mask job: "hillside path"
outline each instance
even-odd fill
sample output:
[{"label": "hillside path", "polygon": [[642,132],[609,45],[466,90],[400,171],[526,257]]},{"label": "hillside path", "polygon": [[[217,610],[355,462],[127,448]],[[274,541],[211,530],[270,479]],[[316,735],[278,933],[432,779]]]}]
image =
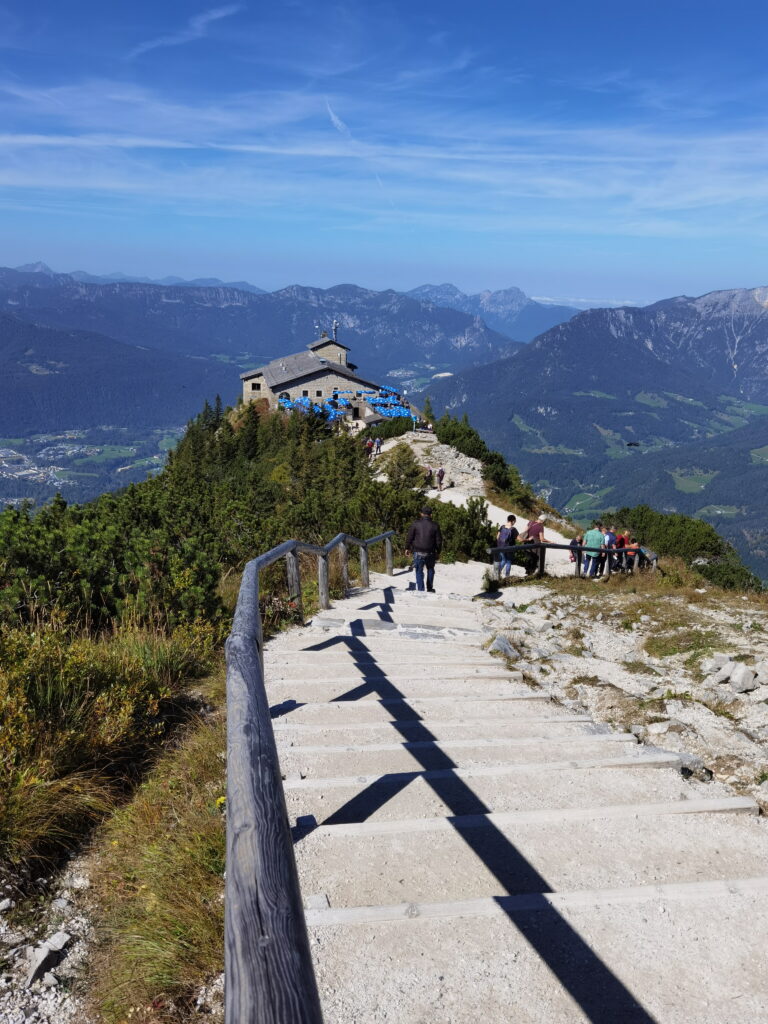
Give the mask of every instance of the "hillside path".
[{"label": "hillside path", "polygon": [[466,1024],[476,1019],[533,1024],[738,1024],[767,1019],[768,977],[761,967],[768,934],[768,831],[752,800],[733,796],[725,786],[683,779],[677,754],[647,746],[551,699],[549,690],[488,653],[485,643],[514,619],[514,629],[540,635],[559,626],[542,608],[545,587],[515,587],[514,598],[526,610],[475,599],[485,566],[475,563],[438,566],[435,595],[413,592],[413,574],[373,575],[370,590],[354,592],[305,626],[279,635],[266,645],[265,668],[315,966],[327,1024]]},{"label": "hillside path", "polygon": [[[527,529],[530,521],[513,508],[503,508],[490,502],[486,497],[481,464],[477,459],[462,455],[453,448],[439,443],[434,434],[422,431],[413,431],[401,436],[384,441],[382,445],[383,456],[400,442],[408,444],[421,466],[430,465],[436,470],[442,465],[446,471],[444,490],[431,489],[426,493],[431,502],[440,501],[464,507],[470,497],[482,497],[487,506],[489,519],[497,528],[505,523],[509,513],[516,515],[518,532],[522,535]],[[546,553],[546,571],[553,576],[572,575],[574,570],[567,551],[553,550]],[[554,528],[552,522],[545,522],[545,538],[555,544],[567,544],[568,540]],[[512,566],[512,574],[522,576],[525,570],[518,566]],[[378,455],[373,464],[375,470],[377,460],[383,457]]]}]

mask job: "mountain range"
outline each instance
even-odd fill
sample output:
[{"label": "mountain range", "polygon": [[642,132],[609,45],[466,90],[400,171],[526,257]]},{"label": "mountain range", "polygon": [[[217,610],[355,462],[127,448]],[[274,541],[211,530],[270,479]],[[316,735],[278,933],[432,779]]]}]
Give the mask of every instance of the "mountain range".
[{"label": "mountain range", "polygon": [[[287,352],[298,351],[336,320],[354,361],[366,376],[429,395],[436,409],[467,414],[488,443],[502,451],[551,502],[583,519],[608,507],[644,502],[697,515],[717,523],[760,575],[768,579],[768,539],[763,528],[768,490],[768,288],[717,291],[697,298],[676,297],[649,305],[582,311],[533,303],[518,288],[467,296],[451,285],[422,286],[407,294],[342,285],[327,289],[298,286],[258,293],[228,286],[81,280],[36,264],[19,269],[0,269],[0,384],[1,432],[11,434],[109,422],[182,423],[218,392],[231,403],[239,392],[238,372]],[[488,326],[484,318],[521,336],[520,315],[540,316],[542,311],[567,318],[525,345]]]},{"label": "mountain range", "polygon": [[645,307],[585,311],[543,334],[513,356],[430,384],[428,392],[435,409],[467,414],[488,443],[502,451],[552,503],[584,519],[610,507],[646,502],[666,510],[697,514],[717,524],[763,578],[768,578],[768,561],[755,546],[755,521],[764,520],[768,493],[766,463],[760,452],[768,443],[768,288],[717,291],[697,298],[677,297]]},{"label": "mountain range", "polygon": [[[471,295],[462,292],[452,284],[423,285],[406,292],[401,293],[422,303],[463,312],[473,317],[479,317],[492,329],[514,340],[527,342],[547,329],[568,319],[580,310],[575,307],[549,302],[545,303],[532,300],[521,290],[515,287],[494,291],[488,290]],[[227,288],[259,295],[267,294],[265,290],[246,281],[225,282],[218,278],[200,278],[188,280],[174,275],[156,279],[117,272],[105,275],[96,275],[80,270],[59,275],[42,261],[13,268],[22,273],[32,273],[54,278],[68,276],[79,282],[94,284],[145,284],[197,288]],[[278,290],[275,294],[290,290]]]},{"label": "mountain range", "polygon": [[[188,280],[175,276],[169,276],[159,279],[153,279],[148,277],[127,275],[120,272],[116,272],[105,275],[94,275],[85,271],[79,270],[67,272],[67,276],[86,283],[102,284],[107,283],[137,283],[180,286],[185,287],[226,287],[251,292],[255,294],[262,294],[265,290],[246,281],[225,282],[218,278],[200,278]],[[13,269],[23,273],[39,273],[48,276],[56,276],[56,272],[43,262],[39,261],[34,263],[21,265]]]},{"label": "mountain range", "polygon": [[518,288],[513,287],[495,291],[485,291],[470,295],[462,292],[451,283],[437,286],[428,285],[419,286],[405,294],[423,302],[429,302],[437,306],[451,308],[482,319],[489,327],[518,341],[528,342],[541,333],[562,322],[566,321],[579,312],[578,308],[534,301]]},{"label": "mountain range", "polygon": [[92,428],[99,424],[136,428],[167,427],[184,423],[202,409],[204,402],[219,393],[232,402],[238,391],[231,369],[216,361],[171,355],[123,343],[94,332],[49,328],[0,312],[0,436],[13,437],[64,429]]},{"label": "mountain range", "polygon": [[150,347],[168,353],[219,358],[248,369],[288,352],[301,351],[336,319],[340,326],[340,338],[352,351],[352,360],[375,379],[408,386],[427,382],[435,373],[451,372],[490,361],[517,350],[521,345],[487,327],[480,318],[455,310],[438,307],[392,291],[377,292],[347,284],[328,289],[293,286],[270,293],[254,294],[227,287],[166,286],[135,283],[90,283],[76,280],[70,275],[22,271],[0,268],[0,309],[25,319],[62,329],[85,329],[102,333],[122,342]]}]

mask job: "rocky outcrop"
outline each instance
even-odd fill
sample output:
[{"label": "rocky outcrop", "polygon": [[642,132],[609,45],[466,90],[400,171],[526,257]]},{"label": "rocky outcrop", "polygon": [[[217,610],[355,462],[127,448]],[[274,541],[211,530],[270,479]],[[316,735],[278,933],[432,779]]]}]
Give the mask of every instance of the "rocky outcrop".
[{"label": "rocky outcrop", "polygon": [[[601,721],[628,729],[645,742],[682,754],[690,771],[700,778],[715,778],[732,786],[740,794],[752,796],[768,811],[768,638],[768,616],[760,607],[730,608],[724,617],[722,605],[701,598],[701,603],[691,604],[683,597],[668,595],[656,602],[601,587],[582,597],[558,594],[539,586],[505,592],[506,604],[492,606],[486,612],[488,625],[497,631],[493,644],[534,686],[546,688],[557,700],[585,710]],[[669,653],[662,657],[647,653],[663,635]],[[715,649],[709,654],[695,646],[699,641]]]}]

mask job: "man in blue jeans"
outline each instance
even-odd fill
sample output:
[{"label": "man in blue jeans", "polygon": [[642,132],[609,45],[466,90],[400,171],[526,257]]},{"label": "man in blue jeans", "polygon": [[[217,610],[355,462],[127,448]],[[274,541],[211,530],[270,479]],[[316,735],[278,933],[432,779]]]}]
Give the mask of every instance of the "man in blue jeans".
[{"label": "man in blue jeans", "polygon": [[440,553],[442,546],[442,536],[438,525],[432,521],[432,508],[425,508],[421,510],[420,518],[411,525],[406,540],[406,554],[413,553],[413,561],[416,578],[417,591],[424,591],[424,572],[425,566],[427,571],[426,588],[427,592],[433,592],[435,562]]}]

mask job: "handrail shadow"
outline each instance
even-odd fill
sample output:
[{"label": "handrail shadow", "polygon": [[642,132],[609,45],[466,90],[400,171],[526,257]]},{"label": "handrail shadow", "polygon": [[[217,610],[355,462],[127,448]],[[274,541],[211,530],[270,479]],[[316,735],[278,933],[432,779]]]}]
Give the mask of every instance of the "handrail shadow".
[{"label": "handrail shadow", "polygon": [[[552,893],[550,884],[500,829],[489,820],[484,828],[462,829],[460,821],[448,818],[457,833],[495,878],[505,893],[496,898],[497,904],[593,1024],[656,1024],[652,1016],[558,910],[543,899],[525,909],[510,905],[509,895]],[[365,821],[417,778],[427,783],[457,819],[467,815],[488,815],[492,811],[461,776],[454,774],[458,766],[440,747],[439,742],[410,704],[402,691],[392,682],[362,638],[363,627],[353,622],[351,637],[335,637],[307,647],[306,651],[321,651],[336,646],[346,649],[361,675],[361,682],[335,698],[335,702],[355,701],[376,694],[392,713],[392,726],[409,744],[419,739],[428,745],[406,748],[420,765],[420,770],[383,775],[321,822],[326,825]],[[311,828],[297,835],[297,842],[311,833]],[[409,722],[405,738],[404,720]]]}]

